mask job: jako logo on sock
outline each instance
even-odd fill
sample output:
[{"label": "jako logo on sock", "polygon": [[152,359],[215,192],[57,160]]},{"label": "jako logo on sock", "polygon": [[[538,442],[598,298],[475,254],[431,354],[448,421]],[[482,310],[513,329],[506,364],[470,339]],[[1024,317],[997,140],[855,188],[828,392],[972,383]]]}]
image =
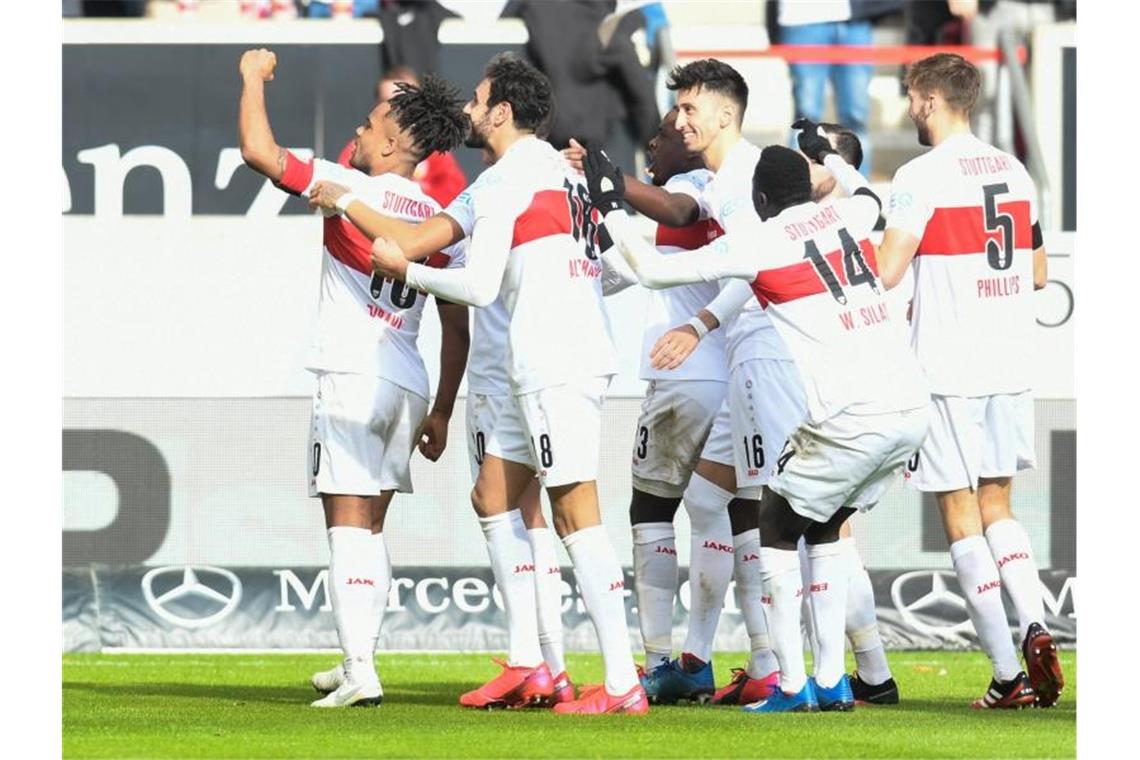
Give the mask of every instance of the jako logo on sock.
[{"label": "jako logo on sock", "polygon": [[364,585],[373,586],[375,585],[373,579],[367,578],[348,578],[345,585]]},{"label": "jako logo on sock", "polygon": [[999,569],[1007,563],[1014,560],[1029,560],[1029,555],[1025,552],[1016,552],[1003,557],[998,561],[997,565]]},{"label": "jako logo on sock", "polygon": [[1002,585],[1000,580],[995,580],[993,581],[979,585],[976,593],[980,594],[987,591],[995,589],[1000,589]]},{"label": "jako logo on sock", "polygon": [[655,553],[659,553],[672,555],[676,556],[677,552],[675,549],[664,546],[657,546],[655,549]]},{"label": "jako logo on sock", "polygon": [[534,564],[520,564],[515,567],[513,573],[518,574],[528,572],[534,572],[535,568]]},{"label": "jako logo on sock", "polygon": [[624,582],[620,580],[612,582],[609,586],[609,591],[620,590],[624,590]]},{"label": "jako logo on sock", "polygon": [[734,548],[731,546],[711,540],[706,540],[701,548],[712,549],[727,553],[734,553]]}]

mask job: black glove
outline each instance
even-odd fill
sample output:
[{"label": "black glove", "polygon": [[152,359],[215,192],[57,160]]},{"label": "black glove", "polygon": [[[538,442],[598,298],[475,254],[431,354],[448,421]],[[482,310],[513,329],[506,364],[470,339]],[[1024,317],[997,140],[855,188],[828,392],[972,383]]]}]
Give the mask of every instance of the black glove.
[{"label": "black glove", "polygon": [[800,149],[808,158],[822,165],[828,154],[838,154],[826,137],[820,133],[818,124],[806,118],[802,118],[792,123],[792,128],[802,130],[798,136],[798,144]]},{"label": "black glove", "polygon": [[586,152],[584,167],[591,204],[603,216],[610,211],[623,208],[622,200],[624,195],[624,177],[620,169],[616,168],[603,151],[591,149]]}]

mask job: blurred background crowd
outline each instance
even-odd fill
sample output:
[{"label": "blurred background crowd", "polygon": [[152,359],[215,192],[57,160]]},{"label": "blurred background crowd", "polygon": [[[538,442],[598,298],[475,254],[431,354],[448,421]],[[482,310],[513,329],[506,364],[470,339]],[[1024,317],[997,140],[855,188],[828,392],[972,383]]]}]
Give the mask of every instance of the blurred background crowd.
[{"label": "blurred background crowd", "polygon": [[[754,90],[744,131],[761,143],[785,140],[787,125],[800,116],[837,121],[855,130],[864,142],[863,174],[882,181],[918,152],[899,83],[908,45],[960,46],[973,50],[984,75],[984,91],[975,115],[978,137],[1018,154],[1037,175],[1030,111],[1024,82],[1032,80],[1032,38],[1036,27],[1076,18],[1076,0],[770,0],[756,2],[600,0],[63,0],[64,17],[130,17],[170,22],[341,20],[381,24],[380,69],[390,81],[408,80],[439,69],[439,28],[449,18],[484,25],[511,19],[526,25],[526,53],[551,79],[560,105],[548,138],[559,148],[570,139],[612,145],[615,133],[634,147],[634,162],[641,164],[640,147],[653,135],[673,96],[663,85],[678,56],[677,32],[696,25],[740,29],[737,46],[744,51],[772,51],[771,59],[725,59],[740,69]],[[998,68],[1002,48],[1022,64],[1013,74],[1023,82],[1020,92]],[[844,62],[843,48],[877,52],[863,60]],[[826,45],[832,51],[818,60],[796,49],[820,51]],[[781,69],[764,68],[776,60]]]}]

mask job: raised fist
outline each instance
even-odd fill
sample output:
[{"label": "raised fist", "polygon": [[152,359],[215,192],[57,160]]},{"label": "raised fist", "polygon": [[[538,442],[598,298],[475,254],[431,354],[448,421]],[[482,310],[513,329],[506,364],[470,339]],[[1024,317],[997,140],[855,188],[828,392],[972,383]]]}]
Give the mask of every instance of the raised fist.
[{"label": "raised fist", "polygon": [[240,59],[239,70],[243,78],[255,77],[265,81],[271,81],[274,77],[274,70],[277,62],[275,53],[265,48],[261,48],[246,51]]}]

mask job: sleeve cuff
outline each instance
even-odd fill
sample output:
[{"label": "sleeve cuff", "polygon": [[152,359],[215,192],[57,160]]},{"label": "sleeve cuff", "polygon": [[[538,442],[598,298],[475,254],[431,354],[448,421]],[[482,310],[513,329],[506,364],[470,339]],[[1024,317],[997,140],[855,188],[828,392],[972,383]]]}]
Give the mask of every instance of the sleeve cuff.
[{"label": "sleeve cuff", "polygon": [[312,161],[303,161],[295,156],[291,151],[285,150],[285,168],[282,176],[276,184],[281,188],[295,195],[300,195],[311,185],[314,172],[314,166]]}]

